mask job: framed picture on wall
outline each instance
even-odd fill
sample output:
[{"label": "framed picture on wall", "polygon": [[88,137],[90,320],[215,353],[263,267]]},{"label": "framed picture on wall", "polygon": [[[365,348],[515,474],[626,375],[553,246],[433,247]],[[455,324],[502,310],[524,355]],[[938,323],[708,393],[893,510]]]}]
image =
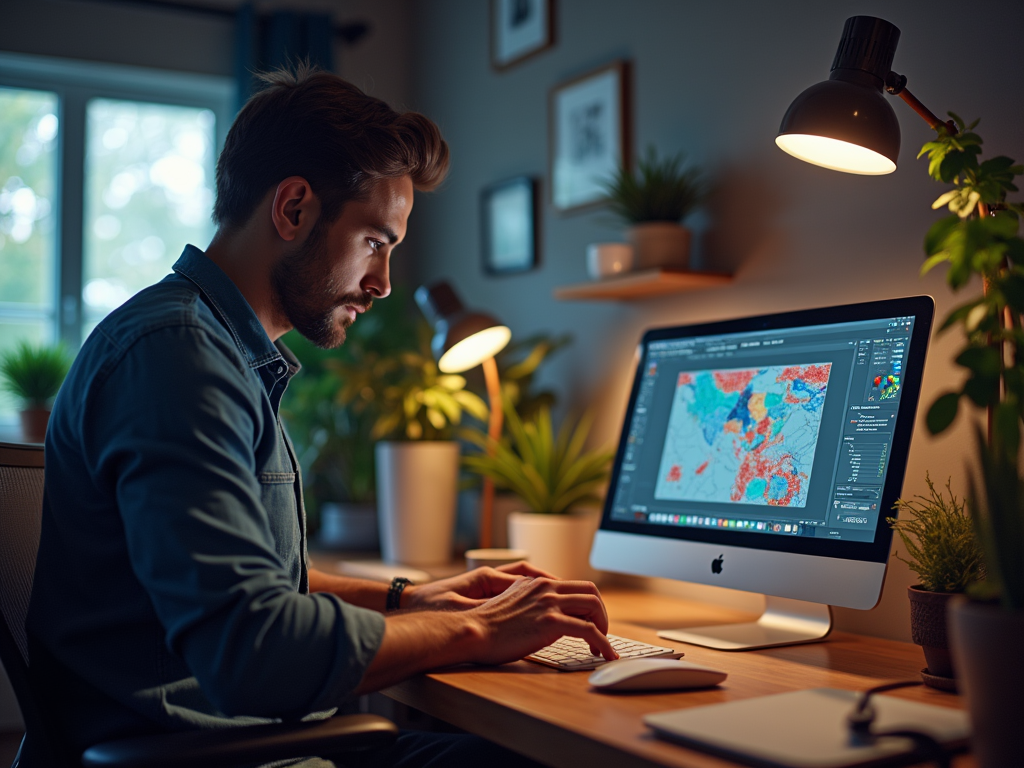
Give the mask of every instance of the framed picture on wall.
[{"label": "framed picture on wall", "polygon": [[563,213],[601,203],[605,198],[603,184],[622,164],[629,168],[628,62],[618,60],[609,65],[556,86],[550,94],[550,163],[551,195],[555,208]]},{"label": "framed picture on wall", "polygon": [[499,70],[509,67],[552,46],[554,42],[554,0],[491,0],[491,51],[492,65]]},{"label": "framed picture on wall", "polygon": [[536,214],[537,210],[536,180],[523,176],[503,181],[485,188],[481,194],[482,232],[483,239],[482,248],[484,270],[490,274],[505,274],[527,271],[535,267],[538,261]]}]

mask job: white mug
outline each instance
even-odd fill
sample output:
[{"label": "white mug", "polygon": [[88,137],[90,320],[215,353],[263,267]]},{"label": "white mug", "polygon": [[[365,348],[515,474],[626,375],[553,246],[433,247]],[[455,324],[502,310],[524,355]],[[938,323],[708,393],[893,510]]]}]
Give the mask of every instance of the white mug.
[{"label": "white mug", "polygon": [[587,267],[589,276],[593,279],[599,279],[630,271],[634,262],[634,249],[632,245],[624,243],[595,243],[587,246]]}]

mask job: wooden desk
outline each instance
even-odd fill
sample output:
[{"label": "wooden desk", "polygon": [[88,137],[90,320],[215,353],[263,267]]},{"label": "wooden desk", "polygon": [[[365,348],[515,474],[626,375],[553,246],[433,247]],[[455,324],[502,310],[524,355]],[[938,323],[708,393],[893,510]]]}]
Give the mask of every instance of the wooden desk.
[{"label": "wooden desk", "polygon": [[[915,645],[843,633],[833,633],[826,642],[737,653],[723,652],[662,640],[656,636],[656,629],[751,620],[748,614],[632,590],[608,589],[602,591],[612,619],[610,632],[631,638],[685,650],[685,659],[727,670],[730,676],[721,687],[709,690],[652,694],[612,695],[593,692],[587,682],[588,673],[565,673],[523,661],[499,667],[458,667],[416,677],[383,691],[388,697],[557,768],[667,766],[682,768],[725,768],[733,763],[654,738],[641,720],[645,714],[816,687],[862,690],[887,680],[915,678],[924,664],[922,651]],[[921,687],[892,692],[895,696],[950,707],[963,707],[960,697]],[[959,768],[976,765],[970,756],[963,756],[954,763]],[[794,738],[799,738],[799,724],[794,724]]]}]

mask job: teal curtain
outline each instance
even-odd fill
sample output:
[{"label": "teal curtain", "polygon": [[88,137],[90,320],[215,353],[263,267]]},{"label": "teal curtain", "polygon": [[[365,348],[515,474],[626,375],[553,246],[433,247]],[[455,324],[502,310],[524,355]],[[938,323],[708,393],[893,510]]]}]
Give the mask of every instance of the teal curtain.
[{"label": "teal curtain", "polygon": [[267,16],[259,16],[251,3],[246,3],[236,13],[236,40],[235,73],[237,85],[237,109],[241,108],[249,97],[258,89],[258,82],[254,76],[255,72],[274,69],[305,60],[325,70],[333,70],[332,46],[334,31],[330,15],[323,13],[304,13],[292,11],[277,11]]}]

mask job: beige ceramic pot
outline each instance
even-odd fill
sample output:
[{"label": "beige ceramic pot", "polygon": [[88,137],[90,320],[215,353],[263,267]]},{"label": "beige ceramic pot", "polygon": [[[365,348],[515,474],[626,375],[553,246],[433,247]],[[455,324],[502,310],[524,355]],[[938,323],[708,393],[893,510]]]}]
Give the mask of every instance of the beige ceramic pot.
[{"label": "beige ceramic pot", "polygon": [[634,247],[635,252],[634,269],[650,269],[662,267],[681,269],[686,268],[689,263],[691,232],[688,228],[672,222],[647,222],[632,226],[627,231],[627,238]]},{"label": "beige ceramic pot", "polygon": [[598,574],[589,564],[589,556],[594,536],[600,523],[600,512],[594,509],[565,515],[539,514],[526,512],[512,512],[507,521],[510,547],[526,551],[531,564],[562,579],[595,581]]}]

